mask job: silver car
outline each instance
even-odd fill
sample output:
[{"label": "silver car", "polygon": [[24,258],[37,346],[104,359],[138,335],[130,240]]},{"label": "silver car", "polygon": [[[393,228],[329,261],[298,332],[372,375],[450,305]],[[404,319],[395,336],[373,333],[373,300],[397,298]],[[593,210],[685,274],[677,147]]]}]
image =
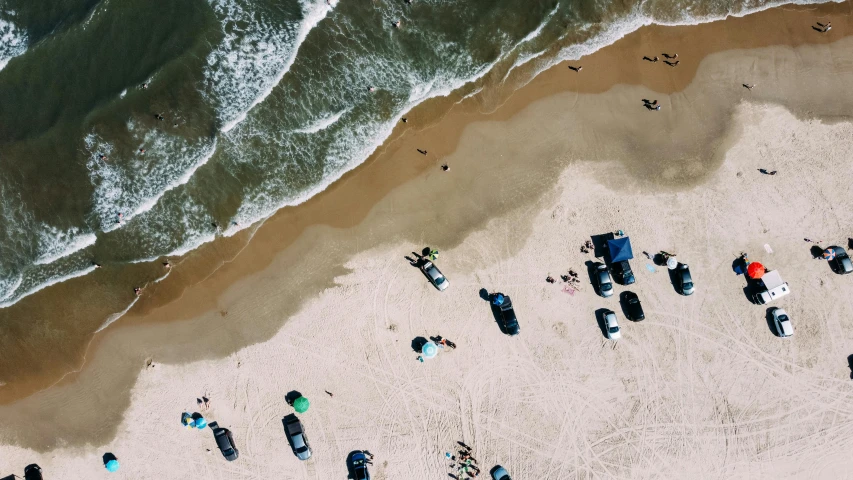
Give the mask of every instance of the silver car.
[{"label": "silver car", "polygon": [[612,280],[606,265],[603,264],[598,266],[595,272],[595,278],[598,285],[599,292],[601,296],[606,298],[612,296],[614,292]]},{"label": "silver car", "polygon": [[435,287],[440,291],[444,291],[449,286],[449,282],[436,266],[431,261],[426,261],[420,268],[424,274]]},{"label": "silver car", "polygon": [[795,333],[789,317],[785,310],[781,308],[775,308],[772,313],[778,335],[781,337],[790,337]]},{"label": "silver car", "polygon": [[617,321],[616,314],[612,311],[608,310],[604,312],[604,321],[606,334],[608,339],[615,340],[619,340],[621,337],[621,331]]}]

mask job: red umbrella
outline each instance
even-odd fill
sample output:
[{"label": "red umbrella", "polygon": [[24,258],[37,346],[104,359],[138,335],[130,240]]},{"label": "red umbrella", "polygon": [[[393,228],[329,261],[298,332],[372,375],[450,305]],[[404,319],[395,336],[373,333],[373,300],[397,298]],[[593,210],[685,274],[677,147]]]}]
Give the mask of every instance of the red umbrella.
[{"label": "red umbrella", "polygon": [[748,276],[754,279],[758,279],[762,277],[766,271],[764,266],[758,262],[751,262],[747,267],[747,272]]}]

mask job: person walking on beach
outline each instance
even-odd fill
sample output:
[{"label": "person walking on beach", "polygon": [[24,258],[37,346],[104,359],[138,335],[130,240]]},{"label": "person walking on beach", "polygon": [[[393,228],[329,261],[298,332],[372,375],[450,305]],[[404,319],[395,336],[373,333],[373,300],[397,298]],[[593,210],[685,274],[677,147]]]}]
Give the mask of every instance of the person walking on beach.
[{"label": "person walking on beach", "polygon": [[755,84],[750,84],[744,83],[743,86],[750,91],[755,87]]},{"label": "person walking on beach", "polygon": [[569,65],[568,68],[576,72],[580,72],[582,70],[582,66],[577,66],[577,67]]},{"label": "person walking on beach", "polygon": [[444,163],[441,167],[442,170],[446,172],[449,171],[450,168],[449,165],[445,164]]},{"label": "person walking on beach", "polygon": [[420,149],[416,149],[417,151],[423,155],[427,155],[428,152],[425,150]]},{"label": "person walking on beach", "polygon": [[677,53],[671,55],[666,53],[662,53],[662,56],[670,60],[679,58]]},{"label": "person walking on beach", "polygon": [[331,392],[327,391],[324,392],[326,393],[331,397],[333,397],[333,394]]}]

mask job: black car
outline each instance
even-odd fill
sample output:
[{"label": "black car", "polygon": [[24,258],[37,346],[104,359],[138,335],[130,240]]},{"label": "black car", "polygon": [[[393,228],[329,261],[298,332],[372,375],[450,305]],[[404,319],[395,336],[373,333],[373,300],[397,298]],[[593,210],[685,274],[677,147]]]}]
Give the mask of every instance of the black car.
[{"label": "black car", "polygon": [[629,320],[636,321],[644,320],[645,316],[639,298],[635,293],[628,291],[622,293],[623,306],[626,316]]},{"label": "black car", "polygon": [[618,262],[611,264],[611,270],[617,282],[623,285],[630,285],[635,283],[635,278],[629,263],[627,260]]},{"label": "black car", "polygon": [[362,452],[358,452],[353,455],[351,459],[352,467],[352,480],[371,480],[371,478],[367,466],[367,459],[366,455]]},{"label": "black car", "polygon": [[301,460],[308,460],[312,454],[308,440],[305,435],[303,427],[300,421],[296,415],[291,414],[284,417],[283,422],[288,441],[294,454]]},{"label": "black car", "polygon": [[510,297],[501,293],[493,293],[490,297],[493,312],[499,324],[501,331],[506,334],[512,336],[517,335],[520,329]]},{"label": "black car", "polygon": [[40,467],[36,464],[31,464],[25,468],[24,475],[25,480],[43,480],[42,471]]},{"label": "black car", "polygon": [[853,263],[844,248],[837,246],[829,246],[826,250],[832,249],[835,254],[834,258],[828,261],[830,267],[835,273],[843,275],[853,273]]},{"label": "black car", "polygon": [[690,271],[688,265],[684,264],[678,264],[675,274],[675,285],[679,293],[686,296],[692,295],[695,291],[695,289]]},{"label": "black car", "polygon": [[219,427],[218,426],[213,429],[213,433],[218,447],[225,458],[230,461],[237,460],[239,453],[235,445],[231,431],[225,428]]}]

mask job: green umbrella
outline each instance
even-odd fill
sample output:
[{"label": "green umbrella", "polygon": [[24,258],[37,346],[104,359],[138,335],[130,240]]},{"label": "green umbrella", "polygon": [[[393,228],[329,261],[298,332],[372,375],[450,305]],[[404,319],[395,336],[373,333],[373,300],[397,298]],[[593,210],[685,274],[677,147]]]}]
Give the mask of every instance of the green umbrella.
[{"label": "green umbrella", "polygon": [[310,404],[308,399],[303,396],[296,399],[293,404],[294,409],[299,413],[303,413],[308,410]]}]

